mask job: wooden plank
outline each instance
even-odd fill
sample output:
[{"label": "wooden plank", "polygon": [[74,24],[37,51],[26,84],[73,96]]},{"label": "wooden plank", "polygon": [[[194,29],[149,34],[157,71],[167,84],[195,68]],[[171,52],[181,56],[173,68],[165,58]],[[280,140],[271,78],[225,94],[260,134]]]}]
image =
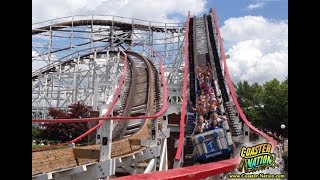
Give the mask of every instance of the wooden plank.
[{"label": "wooden plank", "polygon": [[68,162],[63,162],[49,165],[45,165],[38,167],[32,168],[32,175],[34,175],[38,173],[45,172],[50,172],[56,170],[63,169],[76,166],[76,162],[74,161],[66,161]]},{"label": "wooden plank", "polygon": [[146,83],[147,81],[147,77],[146,76],[142,76],[136,79],[136,83],[139,84]]},{"label": "wooden plank", "polygon": [[131,152],[132,149],[131,148],[130,144],[128,140],[128,138],[124,138],[126,139],[122,139],[117,141],[112,142],[112,150],[111,155],[112,157],[116,157],[127,153]]},{"label": "wooden plank", "polygon": [[74,154],[73,153],[73,152],[72,148],[62,148],[64,149],[59,149],[43,151],[35,152],[32,153],[32,160],[48,158],[52,156],[59,156],[64,155],[70,153]]},{"label": "wooden plank", "polygon": [[89,149],[79,148],[75,148],[73,149],[74,155],[74,157],[77,158],[94,159],[99,159],[100,157],[100,148],[99,150],[97,149],[91,149],[87,148]]},{"label": "wooden plank", "polygon": [[96,159],[78,159],[79,165],[81,165],[89,163],[98,162],[98,160]]},{"label": "wooden plank", "polygon": [[140,148],[134,151],[132,151],[129,153],[119,156],[116,157],[118,158],[122,158],[126,157],[131,156],[147,148],[143,147],[141,148],[140,146]]},{"label": "wooden plank", "polygon": [[74,160],[62,160],[58,161],[55,161],[50,164],[45,164],[40,166],[32,167],[33,172],[35,170],[41,172],[48,172],[59,169],[63,168],[70,167],[70,165],[76,166],[76,161]]},{"label": "wooden plank", "polygon": [[[79,164],[83,164],[91,162],[96,162],[100,155],[100,145],[99,144],[95,145],[85,146],[81,146],[74,148],[67,148],[51,150],[38,152],[32,152],[32,174],[34,175],[42,172],[46,172],[73,167],[77,165],[75,158],[77,156]],[[141,139],[146,139],[149,135],[148,127],[151,121],[148,118],[139,131],[128,138],[127,138],[112,142],[112,158],[117,157],[125,157],[130,156],[144,149],[139,146],[139,144],[135,145],[130,143],[129,141],[133,141]]]},{"label": "wooden plank", "polygon": [[45,151],[35,152],[32,153],[32,173],[33,175],[37,173],[44,172],[49,172],[54,170],[76,166],[76,162],[72,148],[65,148],[61,149],[58,149]]},{"label": "wooden plank", "polygon": [[100,144],[96,144],[94,145],[82,146],[78,146],[74,148],[81,149],[100,149]]},{"label": "wooden plank", "polygon": [[129,141],[130,145],[141,145],[141,139],[136,139],[130,138]]},{"label": "wooden plank", "polygon": [[146,119],[146,121],[138,132],[134,134],[130,137],[128,138],[131,139],[146,139],[149,135],[148,127],[151,123],[150,119]]},{"label": "wooden plank", "polygon": [[74,157],[67,157],[69,158],[54,159],[56,160],[48,161],[41,162],[34,164],[32,164],[32,167],[36,168],[38,167],[42,167],[46,165],[52,165],[61,163],[68,162],[76,163],[76,161]]},{"label": "wooden plank", "polygon": [[32,159],[32,164],[40,162],[43,162],[45,160],[49,161],[55,159],[56,159],[56,157],[60,158],[67,157],[73,157],[74,159],[74,156],[72,148],[65,150],[64,149],[60,149],[59,151],[54,150],[49,151],[37,152],[35,153],[38,153],[38,156],[34,156],[34,153]]},{"label": "wooden plank", "polygon": [[32,165],[45,162],[50,161],[52,161],[64,159],[75,158],[73,154],[67,154],[69,155],[58,156],[54,156],[47,158],[40,159],[34,160],[32,161]]}]

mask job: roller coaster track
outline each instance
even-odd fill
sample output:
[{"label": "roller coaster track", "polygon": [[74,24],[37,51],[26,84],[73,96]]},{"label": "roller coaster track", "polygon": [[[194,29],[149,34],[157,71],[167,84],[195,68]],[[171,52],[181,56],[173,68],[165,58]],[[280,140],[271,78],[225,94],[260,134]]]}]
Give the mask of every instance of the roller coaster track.
[{"label": "roller coaster track", "polygon": [[[128,89],[128,96],[127,94],[125,105],[122,112],[123,117],[135,116],[144,115],[153,115],[155,110],[152,108],[148,110],[149,107],[154,107],[154,103],[147,104],[150,99],[154,99],[155,90],[160,88],[158,87],[160,86],[154,87],[154,80],[155,70],[153,66],[145,58],[140,55],[136,53],[127,51],[129,63],[131,68],[131,75],[130,86]],[[144,124],[144,120],[133,120],[129,121],[121,121],[117,123],[122,125],[117,125],[113,132],[115,135],[112,137],[120,137],[127,136],[136,132],[139,127]],[[159,99],[160,94],[157,94],[157,99]],[[141,59],[145,60],[141,64]],[[119,134],[118,131],[123,131]]]},{"label": "roller coaster track", "polygon": [[[199,94],[200,86],[199,81],[195,81],[195,67],[210,67],[214,73],[213,75],[213,79],[211,83],[213,86],[216,97],[222,97],[224,106],[229,101],[229,97],[227,93],[220,64],[220,60],[218,55],[212,34],[212,25],[210,15],[204,15],[203,17],[197,18],[196,17],[190,18],[189,25],[189,51],[189,61],[190,65],[189,69],[190,75],[190,98],[192,103],[196,105],[196,99],[197,95],[196,90]],[[191,139],[193,133],[196,117],[194,113],[187,108],[186,130],[185,134],[186,138],[186,143],[184,149],[184,166],[189,166],[194,164],[193,155],[194,157],[194,146]],[[228,121],[230,122],[223,124],[227,132],[227,136],[231,139],[231,133],[229,128],[229,124],[233,125],[229,115]],[[228,111],[228,107],[222,106],[221,108],[222,112]]]},{"label": "roller coaster track", "polygon": [[[185,28],[175,25],[179,23],[171,23],[153,22],[125,17],[100,15],[96,17],[102,19],[94,19],[93,15],[89,17],[83,16],[73,16],[71,21],[69,17],[60,18],[44,22],[34,23],[32,27],[32,36],[41,35],[48,36],[51,38],[55,37],[63,39],[69,37],[65,36],[57,35],[52,34],[55,32],[66,33],[70,33],[70,36],[76,39],[81,37],[76,37],[72,33],[96,34],[108,32],[108,37],[93,39],[80,44],[76,42],[68,47],[64,48],[53,49],[53,47],[49,47],[47,52],[42,53],[42,55],[53,54],[62,51],[73,49],[77,47],[83,47],[90,44],[90,48],[85,48],[65,55],[54,61],[44,67],[39,69],[32,73],[32,79],[36,79],[40,74],[44,74],[50,72],[55,72],[60,68],[58,67],[72,64],[74,58],[82,57],[90,55],[95,51],[98,53],[110,48],[122,46],[122,44],[132,44],[133,32],[135,30],[151,32],[182,33]],[[100,42],[109,42],[108,46],[94,45]],[[78,30],[77,27],[91,27],[91,30]],[[109,31],[101,30],[102,27],[112,27],[113,29]],[[93,30],[93,26],[99,26],[100,30]],[[120,21],[126,21],[129,19],[130,23]],[[120,34],[115,34],[116,30]],[[81,18],[79,19],[73,19],[75,18]]]},{"label": "roller coaster track", "polygon": [[[109,50],[113,50],[119,47],[125,50],[128,49],[142,53],[139,49],[148,49],[143,46],[150,44],[153,40],[161,40],[160,46],[166,48],[168,52],[158,52],[164,54],[174,54],[176,50],[171,50],[175,44],[179,44],[179,40],[183,38],[182,33],[184,29],[183,23],[175,23],[155,22],[126,17],[102,15],[82,15],[78,16],[66,17],[32,24],[32,37],[33,41],[32,48],[36,53],[32,58],[33,63],[37,61],[44,61],[47,65],[32,72],[33,110],[33,118],[46,118],[47,109],[51,107],[67,108],[66,106],[74,101],[85,99],[89,105],[93,103],[89,99],[94,96],[93,85],[85,87],[90,90],[88,92],[76,82],[79,75],[75,70],[77,65],[81,64],[83,59],[90,59],[94,61],[92,56],[102,54]],[[74,79],[74,85],[67,84],[62,90],[60,87],[60,76],[65,79],[65,74],[70,73],[66,71],[73,69]],[[97,106],[109,101],[101,96],[111,97],[112,91],[107,91],[103,90],[104,94],[99,92],[100,99],[96,100]],[[109,82],[118,82],[113,79],[102,82],[103,84],[109,83],[108,85],[102,85],[104,89],[111,89]],[[166,38],[163,42],[161,38],[156,37],[149,38],[157,33],[164,34]],[[151,51],[147,50],[146,56],[152,61],[154,60],[151,56]],[[76,93],[69,95],[65,95],[68,93],[77,92],[80,87],[82,97]],[[96,79],[93,72],[90,78]],[[58,87],[54,89],[54,83],[58,84]],[[124,30],[130,25],[130,30]],[[93,66],[91,72],[95,71]],[[169,60],[164,59],[163,63]],[[112,73],[111,77],[116,76]]]},{"label": "roller coaster track", "polygon": [[[101,158],[108,143],[102,139],[97,145],[32,152],[32,174],[34,179],[43,178],[56,173],[55,178],[60,179],[67,177],[64,173],[68,173],[75,178],[89,179],[96,178],[96,172],[99,167],[111,168],[113,161],[117,161],[117,168],[124,166],[124,161],[132,163],[135,158],[143,162],[159,156],[160,150],[159,146],[151,146],[154,139],[158,145],[157,137],[164,133],[158,126],[163,120],[161,115],[167,110],[167,95],[163,69],[160,60],[160,68],[161,80],[154,64],[143,56],[132,51],[126,51],[120,57],[124,59],[125,69],[119,87],[112,102],[105,115],[99,118],[69,119],[63,119],[49,120],[53,123],[65,123],[99,121],[97,125],[84,134],[68,143],[76,142],[97,129],[106,122],[111,120],[116,121],[112,134],[111,146],[110,159],[106,161]],[[188,14],[186,31],[185,58],[185,66],[183,78],[183,99],[181,107],[180,137],[175,160],[180,162],[183,154],[191,154],[187,150],[190,144],[188,140],[194,119],[190,117],[186,105],[187,78],[189,73],[190,100],[195,102],[197,84],[195,80],[194,67],[200,65],[209,65],[214,72],[214,83],[217,96],[222,98],[224,111],[227,114],[232,135],[239,136],[239,130],[238,121],[240,120],[250,129],[264,138],[275,147],[276,142],[270,137],[253,126],[246,118],[237,101],[228,70],[222,42],[215,12],[212,8],[209,15],[205,15],[201,18],[191,18]],[[170,170],[162,172],[163,160],[159,164],[160,172],[126,176],[118,179],[144,179],[148,178],[159,179],[187,179],[202,178],[230,171],[238,167],[240,159],[236,157],[228,160]],[[52,31],[68,31],[67,27],[91,25],[101,25],[116,26],[125,31],[132,30],[132,23],[109,20],[89,19],[83,19],[59,23],[33,28],[32,33],[34,35]],[[69,55],[33,73],[32,77],[35,81],[39,75],[50,73],[58,67],[71,65],[73,58]],[[134,26],[141,30],[159,32],[169,31],[178,32],[183,29],[167,28],[140,24]],[[94,47],[89,49],[90,52],[76,57],[86,58],[94,53],[102,54],[110,47]],[[119,96],[121,101],[120,117],[109,117]],[[149,172],[152,164],[155,168],[157,163],[154,159],[149,162],[145,172]],[[166,138],[161,144],[161,152],[165,154]],[[34,119],[33,122],[48,122],[48,120]],[[112,163],[105,167],[104,162]],[[103,174],[103,178],[112,174]],[[128,171],[135,172],[129,167]],[[122,89],[123,82],[126,88]],[[185,114],[188,118],[185,123]],[[185,124],[187,129],[185,133]],[[187,142],[184,148],[185,140]],[[114,172],[114,169],[109,171]]]},{"label": "roller coaster track", "polygon": [[[33,29],[32,31],[32,35],[41,33],[46,32],[52,30],[58,30],[62,29],[66,27],[77,26],[96,25],[112,26],[116,26],[120,28],[122,30],[132,30],[132,23],[127,23],[108,20],[88,19],[84,19],[80,20],[77,20],[66,22],[50,25],[38,28]],[[165,28],[163,27],[152,26],[150,31],[160,32],[164,32]],[[150,25],[137,24],[136,28],[140,30],[149,30]],[[166,28],[166,30],[172,32],[178,32],[184,30],[182,29],[170,28]]]},{"label": "roller coaster track", "polygon": [[[136,53],[127,51],[129,63],[131,71],[127,71],[130,75],[130,85],[128,89],[128,93],[124,98],[126,99],[124,109],[122,113],[123,117],[143,115],[147,116],[151,116],[160,110],[161,104],[160,100],[161,98],[161,94],[159,90],[160,86],[156,69],[149,61],[142,56]],[[114,136],[119,140],[115,140],[111,143],[113,148],[111,154],[112,158],[122,158],[139,152],[146,148],[135,145],[131,145],[130,139],[146,139],[149,135],[148,125],[152,124],[149,118],[145,120],[139,119],[128,121],[120,121],[118,123],[113,131]],[[55,162],[49,159],[46,162],[42,157],[46,154],[58,154],[64,151],[69,152],[71,151],[62,149],[60,150],[53,150],[45,152],[33,152],[33,175],[34,175],[40,172],[49,172],[57,169],[57,167],[62,168],[68,168],[72,158],[72,153],[67,154],[69,155],[65,158],[66,162],[59,161]],[[81,161],[81,159],[93,159],[92,155],[83,155],[84,152],[95,151],[95,154],[99,153],[100,145],[95,145],[91,146],[88,146],[73,148],[74,156],[78,163],[78,165],[82,163],[94,162],[97,160]],[[94,159],[98,159],[98,157],[94,157]]]},{"label": "roller coaster track", "polygon": [[[74,64],[74,59],[77,58],[83,59],[88,58],[96,52],[98,54],[105,54],[108,47],[102,46],[101,47],[97,47],[84,49],[80,51],[77,51],[73,53],[63,57],[41,68],[33,72],[32,73],[32,79],[35,80],[37,79],[39,75],[44,74],[55,72],[57,72],[61,66],[62,69],[67,66],[72,66],[73,62]],[[84,55],[79,56],[79,53],[82,52],[86,51],[86,50],[91,52],[87,53],[83,54]]]},{"label": "roller coaster track", "polygon": [[[248,128],[261,136],[266,139],[266,141],[272,144],[272,151],[274,151],[276,146],[277,142],[269,136],[256,128],[248,121],[241,108],[237,100],[230,77],[227,66],[226,62],[226,58],[224,52],[222,40],[220,33],[216,15],[216,14],[212,7],[210,10],[210,14],[207,18],[209,19],[209,28],[210,40],[212,44],[212,52],[216,59],[213,63],[210,55],[211,64],[215,66],[216,71],[216,75],[221,76],[218,79],[220,87],[222,86],[222,97],[224,101],[228,101],[232,99],[238,112],[241,119]],[[240,157],[232,158],[232,159],[209,163],[202,165],[195,165],[187,167],[165,171],[152,173],[135,175],[119,178],[123,180],[128,179],[143,179],[147,178],[156,179],[198,179],[207,177],[217,175],[221,173],[225,173],[233,170],[237,168],[240,162]],[[187,28],[186,34],[189,32],[189,40],[190,38],[189,46],[189,53],[190,73],[190,88],[195,87],[194,83],[194,72],[191,68],[194,67],[196,57],[194,51],[196,48],[192,45],[196,44],[196,40],[194,40],[195,35],[194,33],[195,29]],[[181,150],[183,147],[183,143],[180,143],[180,141],[184,141],[184,137],[181,135],[184,134],[184,127],[180,127],[180,135],[179,144],[175,159],[178,160],[181,158]],[[195,101],[194,97],[195,93],[194,89],[190,89],[190,95],[191,101]],[[195,21],[188,16],[187,20],[190,24],[190,28]],[[231,108],[227,103],[226,108],[230,119],[231,110],[227,110]],[[227,89],[223,89],[226,87],[225,82],[226,80],[230,92],[229,96]],[[220,57],[224,66],[224,72],[222,71]],[[182,105],[182,109],[186,109],[186,105],[184,102]],[[210,32],[214,26],[216,33]],[[184,121],[185,116],[181,117],[181,121]],[[190,48],[191,45],[195,48]],[[210,28],[210,22],[212,23]],[[188,52],[184,53],[188,54]],[[188,120],[187,123],[188,126]]]}]

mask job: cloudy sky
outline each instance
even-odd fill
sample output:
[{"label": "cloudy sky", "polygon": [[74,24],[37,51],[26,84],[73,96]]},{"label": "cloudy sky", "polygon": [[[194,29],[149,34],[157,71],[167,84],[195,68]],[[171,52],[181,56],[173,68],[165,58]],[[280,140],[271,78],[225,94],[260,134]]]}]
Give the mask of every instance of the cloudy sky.
[{"label": "cloudy sky", "polygon": [[276,78],[282,80],[288,75],[288,0],[45,0],[32,0],[32,23],[65,16],[94,13],[99,14],[124,16],[156,21],[167,22],[184,22],[188,11],[193,15],[201,16],[209,11],[210,7],[214,7],[217,13],[218,18],[224,43],[225,53],[231,56],[227,61],[232,80],[236,82],[240,80],[247,80],[252,83],[257,82],[261,83]]}]

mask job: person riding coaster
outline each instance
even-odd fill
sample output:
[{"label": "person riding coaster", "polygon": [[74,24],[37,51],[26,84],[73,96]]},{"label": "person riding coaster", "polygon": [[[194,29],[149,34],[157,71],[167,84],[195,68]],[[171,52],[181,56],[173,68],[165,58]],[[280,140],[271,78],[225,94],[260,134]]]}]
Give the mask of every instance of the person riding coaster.
[{"label": "person riding coaster", "polygon": [[194,147],[195,154],[194,158],[200,163],[204,163],[216,161],[230,158],[233,152],[234,146],[228,138],[225,128],[222,124],[226,121],[226,118],[215,113],[213,113],[211,117],[211,123],[207,123],[203,116],[199,116],[199,120],[198,124],[195,129],[195,133],[192,137],[193,145],[194,143],[195,149]]}]

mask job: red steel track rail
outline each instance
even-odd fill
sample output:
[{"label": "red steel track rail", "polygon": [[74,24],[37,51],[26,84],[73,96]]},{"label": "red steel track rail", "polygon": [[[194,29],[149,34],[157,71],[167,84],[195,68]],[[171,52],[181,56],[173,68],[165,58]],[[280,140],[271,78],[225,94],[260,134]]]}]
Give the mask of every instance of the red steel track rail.
[{"label": "red steel track rail", "polygon": [[[204,178],[226,172],[231,171],[237,168],[240,162],[241,158],[236,157],[231,159],[215,162],[199,165],[197,165],[169,170],[144,174],[139,174],[117,178],[117,180],[124,180],[147,179],[162,179],[166,180],[191,179],[199,179]],[[230,92],[233,100],[239,113],[241,118],[244,122],[249,128],[263,137],[272,144],[272,148],[274,149],[276,145],[276,141],[270,137],[266,134],[260,131],[256,128],[248,121],[239,104],[237,100],[233,86],[230,77],[227,66],[226,61],[222,40],[220,33],[216,15],[212,7],[209,11],[213,13],[214,22],[217,30],[220,47],[221,57],[223,61],[225,74]],[[181,110],[181,121],[179,143],[178,148],[175,159],[177,160],[180,159],[181,153],[183,146],[183,141],[184,137],[181,138],[181,134],[184,135],[184,125],[185,115],[182,116],[182,112],[185,112],[185,108]],[[190,18],[188,12],[187,23]],[[186,26],[186,31],[188,31],[188,22]],[[186,105],[183,102],[182,107]],[[188,43],[186,38],[186,45]],[[185,61],[186,65],[188,63]],[[185,57],[187,56],[185,53]]]},{"label": "red steel track rail", "polygon": [[[124,68],[123,73],[121,77],[120,82],[115,94],[111,103],[107,111],[103,116],[104,117],[110,116],[109,115],[115,104],[118,100],[119,96],[121,92],[122,86],[124,83],[126,75],[128,63],[127,62],[127,54],[126,54],[122,51],[120,52],[124,54]],[[64,143],[55,145],[47,146],[42,147],[31,150],[34,152],[35,151],[46,150],[52,148],[69,144],[76,142],[80,140],[88,135],[101,126],[103,122],[101,119],[98,124],[90,129],[89,130],[78,137],[74,139],[69,142]],[[48,120],[45,122],[50,122],[54,120]],[[31,121],[34,122],[34,120]]]},{"label": "red steel track rail", "polygon": [[[240,158],[234,158],[226,160],[199,165],[192,166],[164,171],[143,174],[139,174],[117,178],[116,179],[122,180],[129,179],[131,180],[138,179],[199,179],[211,176],[230,171],[237,168],[237,167],[240,162]],[[233,100],[235,104],[240,116],[243,121],[249,128],[263,137],[272,144],[273,149],[275,148],[276,142],[275,140],[259,130],[255,127],[248,121],[239,104],[237,100],[233,86],[230,77],[227,66],[226,61],[222,40],[220,33],[218,24],[216,14],[213,8],[211,8],[210,11],[213,15],[215,26],[217,30],[218,35],[218,39],[220,46],[220,54],[224,64],[224,70],[230,92]],[[162,108],[158,113],[153,116],[127,117],[107,117],[112,109],[110,105],[110,107],[104,117],[98,118],[70,119],[65,119],[47,120],[35,119],[31,121],[35,122],[78,122],[84,122],[100,120],[107,120],[113,119],[122,120],[148,118],[155,118],[163,114],[168,107],[167,102],[167,94],[166,83],[164,78],[164,74],[162,66],[162,59],[157,52],[156,52],[150,47],[160,59],[160,69],[163,87],[163,93],[164,91],[163,100],[164,104]],[[183,99],[181,107],[180,134],[178,147],[175,158],[178,161],[181,157],[181,152],[183,147],[184,135],[184,131],[186,103],[186,86],[188,67],[188,33],[189,27],[190,13],[189,11],[186,23],[186,31],[185,62],[184,72],[183,87]],[[70,143],[80,139],[92,132],[93,127],[83,136],[81,136],[69,142]],[[94,127],[94,130],[100,126],[100,121],[98,125]],[[117,93],[114,99],[115,101],[118,97]],[[119,91],[120,93],[121,87]],[[112,105],[114,105],[116,101]]]},{"label": "red steel track rail", "polygon": [[103,116],[104,117],[93,118],[71,119],[33,119],[32,122],[37,122],[58,123],[67,123],[84,122],[95,121],[99,120],[99,123],[95,126],[90,129],[86,132],[78,137],[68,142],[56,145],[48,146],[43,147],[32,150],[35,151],[43,150],[55,147],[73,143],[78,141],[85,137],[94,131],[102,125],[103,120],[123,120],[142,119],[153,118],[157,118],[163,114],[167,109],[168,108],[167,97],[167,88],[165,79],[164,74],[162,58],[154,49],[148,46],[145,47],[147,47],[154,52],[159,59],[159,63],[160,65],[159,69],[161,74],[161,81],[163,89],[163,105],[160,111],[154,115],[152,116],[148,116],[126,117],[109,117],[109,115],[114,106],[117,101],[121,91],[122,85],[123,85],[127,68],[127,56],[125,53],[124,64],[124,70],[120,82],[119,86],[115,94],[113,101],[112,101],[110,106],[107,111]]},{"label": "red steel track rail", "polygon": [[189,26],[190,16],[190,12],[189,10],[186,22],[185,42],[184,60],[185,62],[184,66],[183,83],[183,90],[182,101],[181,110],[180,129],[179,140],[177,149],[175,157],[175,160],[180,160],[182,153],[182,149],[184,144],[185,126],[185,119],[187,99],[186,100],[187,92],[186,93],[187,89],[188,69],[188,60],[189,56],[188,56],[189,36]]},{"label": "red steel track rail", "polygon": [[210,11],[213,15],[215,25],[218,35],[218,39],[220,46],[220,51],[221,57],[223,61],[224,65],[225,77],[226,77],[228,86],[233,100],[235,104],[241,118],[246,125],[252,130],[260,135],[267,140],[272,144],[272,149],[274,149],[277,143],[274,139],[266,134],[259,130],[251,124],[252,123],[248,121],[239,104],[237,100],[230,76],[226,62],[226,59],[224,51],[223,44],[220,32],[216,14],[213,8],[211,8]]},{"label": "red steel track rail", "polygon": [[215,162],[199,165],[190,166],[182,168],[173,169],[165,171],[161,171],[150,173],[142,174],[138,174],[116,178],[114,179],[119,180],[130,180],[145,179],[156,180],[154,179],[163,180],[180,180],[191,179],[196,180],[219,174],[225,172],[232,171],[232,170],[237,168],[239,163],[240,163],[240,158],[232,158],[234,159],[222,160],[224,161]]}]

